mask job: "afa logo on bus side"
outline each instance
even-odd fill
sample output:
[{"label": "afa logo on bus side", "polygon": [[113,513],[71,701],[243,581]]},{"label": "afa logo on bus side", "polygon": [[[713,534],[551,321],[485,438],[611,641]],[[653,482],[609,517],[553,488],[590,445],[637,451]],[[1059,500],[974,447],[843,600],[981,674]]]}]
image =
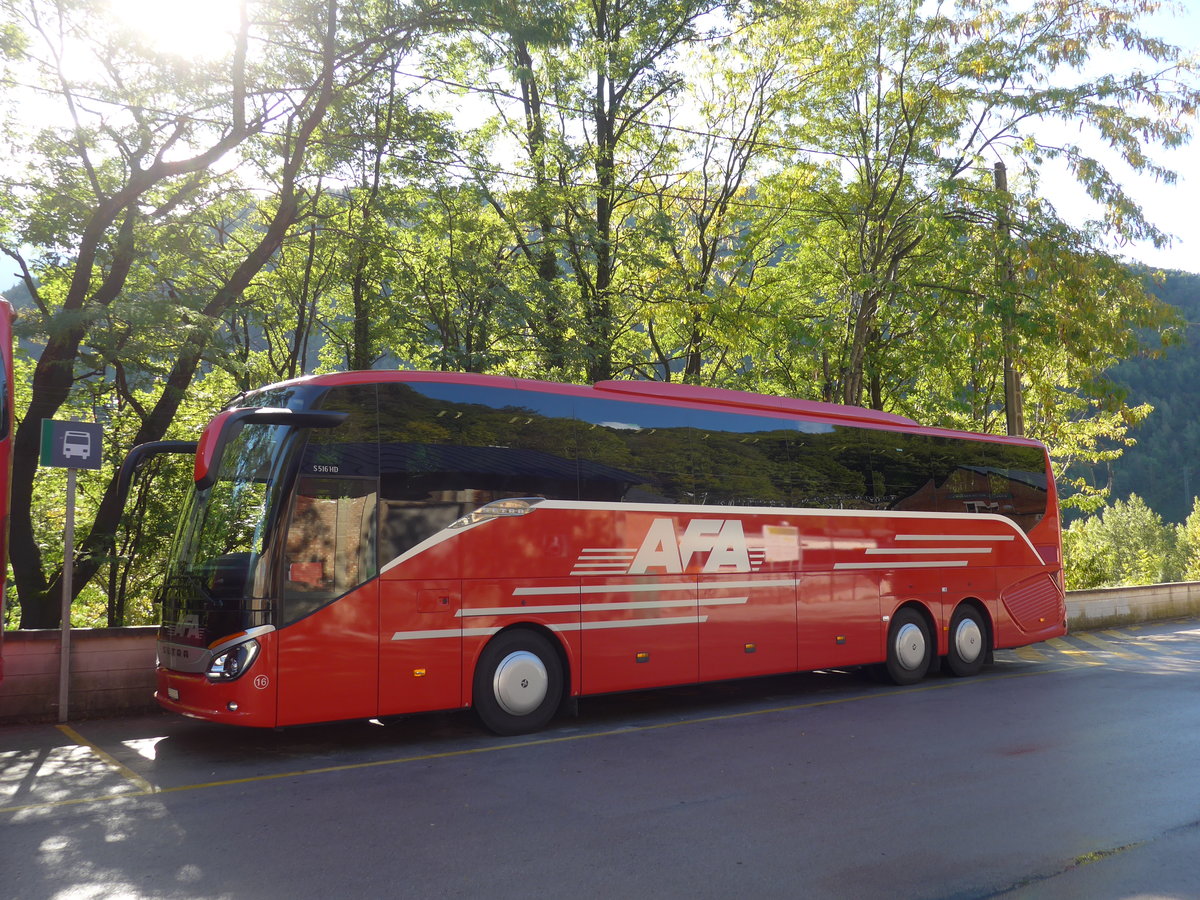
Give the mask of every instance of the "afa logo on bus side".
[{"label": "afa logo on bus side", "polygon": [[653,521],[634,558],[629,570],[629,574],[649,574],[651,569],[667,574],[685,572],[694,554],[708,552],[702,571],[708,573],[727,571],[750,572],[749,553],[741,521],[736,519],[728,520],[693,519],[688,524],[682,536],[677,536],[674,519],[658,518]]},{"label": "afa logo on bus side", "polygon": [[682,535],[678,534],[674,518],[658,518],[653,520],[628,569],[628,574],[682,574],[698,554],[706,554],[701,571],[708,574],[726,572],[752,572],[766,558],[775,560],[799,560],[798,528],[786,526],[764,526],[762,539],[754,550],[750,547],[740,519],[694,519],[688,522]]}]

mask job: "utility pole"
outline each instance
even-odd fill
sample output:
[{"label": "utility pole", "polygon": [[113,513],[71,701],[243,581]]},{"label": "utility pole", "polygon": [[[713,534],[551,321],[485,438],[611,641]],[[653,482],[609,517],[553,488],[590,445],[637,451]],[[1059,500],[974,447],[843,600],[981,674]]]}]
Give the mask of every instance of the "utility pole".
[{"label": "utility pole", "polygon": [[[1004,358],[1003,363],[1003,373],[1007,434],[1015,436],[1024,436],[1023,400],[1020,373],[1016,363],[1017,342],[1016,338],[1015,315],[1016,296],[1014,290],[1010,299],[1004,302],[1002,320]],[[1004,162],[996,162],[994,169],[995,186],[1000,202],[998,221],[999,244],[997,264],[1001,284],[1009,289],[1014,283],[1014,274],[1007,246],[1010,236],[1009,201],[1006,168]]]}]

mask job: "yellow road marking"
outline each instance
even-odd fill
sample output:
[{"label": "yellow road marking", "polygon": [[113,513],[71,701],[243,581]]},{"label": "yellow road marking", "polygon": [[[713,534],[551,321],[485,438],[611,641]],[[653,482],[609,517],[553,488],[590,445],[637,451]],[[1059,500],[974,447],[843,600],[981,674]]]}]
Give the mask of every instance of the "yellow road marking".
[{"label": "yellow road marking", "polygon": [[1078,659],[1085,664],[1097,666],[1104,664],[1102,662],[1093,658],[1090,652],[1081,649],[1060,638],[1052,638],[1044,642],[1058,652]]},{"label": "yellow road marking", "polygon": [[1107,652],[1126,659],[1137,659],[1142,658],[1135,654],[1118,649],[1115,645],[1096,636],[1088,633],[1077,633],[1074,637]]},{"label": "yellow road marking", "polygon": [[1137,648],[1151,651],[1155,654],[1182,655],[1187,651],[1171,649],[1158,642],[1138,637],[1116,629],[1109,629],[1100,633],[1124,640],[1128,644]]},{"label": "yellow road marking", "polygon": [[654,731],[683,726],[715,723],[778,713],[798,711],[886,697],[979,685],[995,680],[1005,680],[1068,671],[1066,666],[933,684],[776,707],[600,731],[489,745],[480,747],[300,770],[171,787],[155,787],[119,763],[97,747],[63,726],[58,726],[76,741],[91,748],[109,763],[143,786],[140,790],[67,800],[50,801],[17,806],[0,807],[0,813],[13,813],[31,810],[42,810],[121,800],[125,800],[205,789],[430,761],[465,757],[503,751]]},{"label": "yellow road marking", "polygon": [[140,793],[152,793],[155,789],[151,783],[121,763],[97,745],[85,738],[69,726],[59,724],[57,729],[78,745],[88,748],[101,760],[127,780],[134,784]]},{"label": "yellow road marking", "polygon": [[1030,662],[1044,662],[1049,660],[1049,657],[1037,650],[1031,646],[1014,648],[1014,652],[1018,657]]}]

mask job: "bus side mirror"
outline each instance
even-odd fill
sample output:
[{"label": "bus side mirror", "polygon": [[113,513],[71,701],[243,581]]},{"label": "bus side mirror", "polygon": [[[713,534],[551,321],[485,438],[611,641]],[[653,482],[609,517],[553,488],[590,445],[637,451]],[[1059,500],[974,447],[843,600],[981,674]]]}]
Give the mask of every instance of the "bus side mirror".
[{"label": "bus side mirror", "polygon": [[140,444],[131,449],[122,463],[118,476],[117,487],[118,508],[123,510],[131,484],[137,477],[143,465],[153,456],[165,453],[181,453],[194,454],[197,449],[197,442],[167,440]]}]

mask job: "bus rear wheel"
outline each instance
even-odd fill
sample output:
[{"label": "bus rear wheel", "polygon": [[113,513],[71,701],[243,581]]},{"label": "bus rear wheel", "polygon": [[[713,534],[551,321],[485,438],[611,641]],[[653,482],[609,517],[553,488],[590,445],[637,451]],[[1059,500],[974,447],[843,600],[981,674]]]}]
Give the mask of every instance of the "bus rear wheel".
[{"label": "bus rear wheel", "polygon": [[908,685],[917,683],[925,677],[930,665],[932,653],[929,629],[923,617],[913,609],[907,608],[897,612],[892,620],[888,638],[886,669],[889,678],[897,685]]},{"label": "bus rear wheel", "polygon": [[964,604],[956,609],[952,617],[949,630],[949,642],[946,660],[950,671],[955,675],[961,677],[973,676],[981,671],[987,656],[987,627],[978,609],[970,604]]},{"label": "bus rear wheel", "polygon": [[486,646],[475,669],[473,685],[473,703],[475,711],[485,727],[499,735],[514,735],[534,732],[546,726],[556,713],[563,695],[563,669],[558,653],[544,636],[534,631],[518,629],[499,634]]}]

